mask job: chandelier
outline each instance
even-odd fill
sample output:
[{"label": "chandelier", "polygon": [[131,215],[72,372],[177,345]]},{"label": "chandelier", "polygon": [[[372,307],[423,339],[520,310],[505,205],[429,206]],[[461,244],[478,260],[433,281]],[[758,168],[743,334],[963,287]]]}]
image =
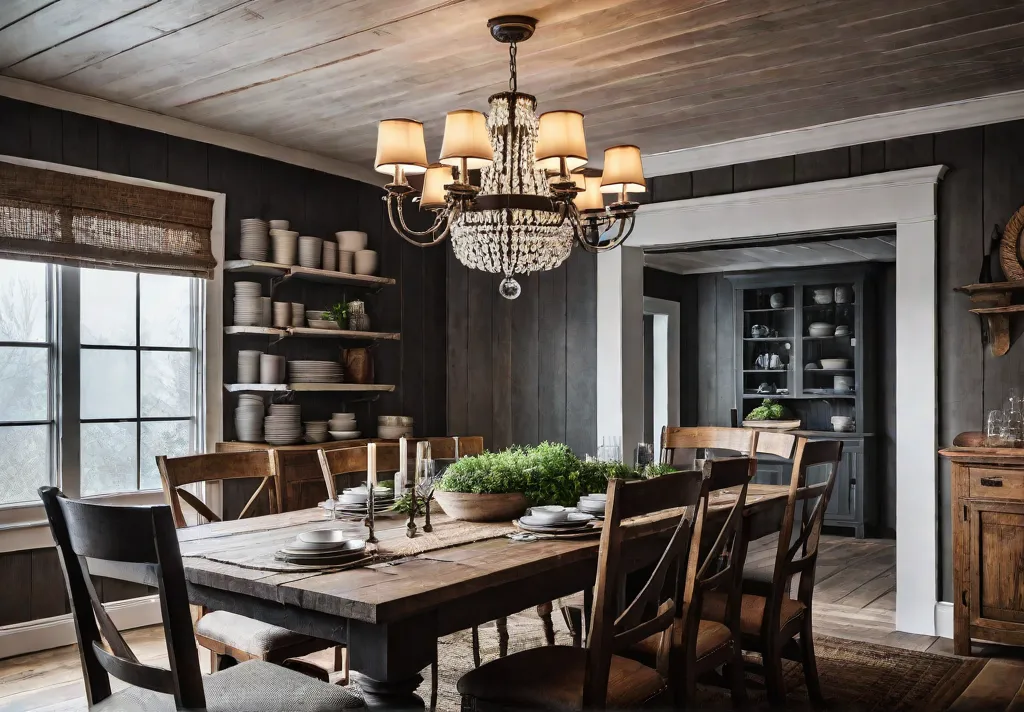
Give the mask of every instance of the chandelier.
[{"label": "chandelier", "polygon": [[[505,275],[498,292],[510,300],[519,296],[521,288],[513,275],[557,268],[567,259],[575,243],[592,253],[615,249],[632,234],[638,203],[629,201],[628,193],[646,190],[639,147],[619,145],[605,150],[603,173],[581,172],[588,161],[582,114],[575,111],[554,111],[536,115],[537,98],[518,91],[516,64],[517,44],[530,38],[536,29],[536,19],[523,16],[502,16],[487,22],[493,38],[510,46],[510,90],[489,97],[490,114],[464,109],[447,113],[439,163],[428,164],[422,123],[409,119],[388,119],[379,123],[375,169],[392,176],[384,198],[392,228],[408,242],[421,247],[435,246],[450,236],[456,258],[469,268]],[[433,224],[425,231],[412,230],[406,223],[406,204],[418,200],[420,210],[434,213]],[[411,174],[424,174],[420,195],[406,180]],[[606,207],[603,194],[615,194],[615,201]],[[474,184],[472,173],[479,170],[479,180]]]}]

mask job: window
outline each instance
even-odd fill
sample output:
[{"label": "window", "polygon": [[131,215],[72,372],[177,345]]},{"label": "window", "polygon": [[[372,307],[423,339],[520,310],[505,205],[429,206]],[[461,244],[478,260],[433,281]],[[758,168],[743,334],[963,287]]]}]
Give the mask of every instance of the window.
[{"label": "window", "polygon": [[47,483],[59,484],[69,495],[87,496],[160,489],[154,457],[160,454],[179,456],[202,450],[202,347],[204,284],[191,277],[66,267],[0,260],[0,505],[35,503],[37,487]]}]

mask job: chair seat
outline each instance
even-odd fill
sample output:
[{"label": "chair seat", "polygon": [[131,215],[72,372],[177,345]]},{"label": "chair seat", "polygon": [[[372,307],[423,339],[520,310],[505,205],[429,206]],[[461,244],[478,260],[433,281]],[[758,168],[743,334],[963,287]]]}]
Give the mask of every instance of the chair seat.
[{"label": "chair seat", "polygon": [[[248,661],[202,678],[208,712],[335,712],[339,710],[366,709],[362,697],[348,689],[326,683],[276,665],[259,661]],[[90,708],[90,712],[175,712],[173,696],[136,687],[130,687],[112,695]]]},{"label": "chair seat", "polygon": [[[463,675],[457,685],[459,693],[498,706],[539,708],[567,712],[577,712],[582,709],[582,695],[587,649],[564,646],[544,646],[519,652],[507,657],[497,659]],[[656,671],[636,661],[612,655],[608,686],[607,706],[611,708],[636,708],[666,690],[666,683]]]},{"label": "chair seat", "polygon": [[[308,643],[311,648],[308,652],[331,647],[331,643],[325,642],[319,646],[315,644],[317,639],[290,630],[225,611],[214,611],[203,616],[194,626],[197,634],[248,654],[257,659],[263,659],[275,650],[290,649]],[[299,652],[294,655],[302,655],[308,653]]]},{"label": "chair seat", "polygon": [[[749,594],[743,594],[740,613],[741,632],[746,636],[759,636],[766,605],[766,597]],[[725,593],[713,592],[705,596],[702,612],[702,617],[714,621],[725,622],[727,598]],[[804,612],[806,608],[802,602],[787,597],[782,600],[780,623],[780,630]]]},{"label": "chair seat", "polygon": [[[696,661],[704,658],[729,645],[732,640],[731,632],[726,625],[716,621],[708,620],[700,620],[696,643]],[[630,649],[629,656],[653,668],[656,662],[662,634],[658,633],[642,640]],[[681,638],[681,633],[675,633],[676,639],[674,643],[677,647],[682,645]],[[677,630],[675,626],[670,630]]]}]

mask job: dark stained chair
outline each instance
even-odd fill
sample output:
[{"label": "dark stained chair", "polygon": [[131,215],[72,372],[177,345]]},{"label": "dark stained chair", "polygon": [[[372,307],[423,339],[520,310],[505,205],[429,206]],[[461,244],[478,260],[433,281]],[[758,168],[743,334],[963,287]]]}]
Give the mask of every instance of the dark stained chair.
[{"label": "dark stained chair", "polygon": [[[781,706],[785,701],[785,685],[783,677],[783,657],[801,662],[810,699],[816,706],[824,703],[818,678],[813,642],[812,603],[819,540],[825,512],[834,484],[835,476],[842,454],[842,442],[834,440],[810,441],[799,437],[796,446],[790,494],[780,533],[777,554],[771,582],[767,584],[758,579],[744,578],[740,614],[740,625],[744,650],[756,651],[762,655],[764,677],[770,703]],[[721,594],[711,594],[704,600],[703,617],[722,622],[727,619],[730,602]],[[815,483],[808,482],[808,468],[824,467],[828,472]],[[791,596],[792,580],[799,575],[798,593],[795,598]]]},{"label": "dark stained chair", "polygon": [[[280,489],[275,453],[272,449],[251,452],[204,454],[172,458],[158,456],[156,460],[163,488],[175,524],[179,529],[188,526],[182,507],[183,501],[210,523],[221,519],[184,486],[196,483],[239,478],[262,478],[256,490],[237,518],[241,519],[249,515],[263,491],[269,493],[270,513],[279,511]],[[219,670],[237,661],[256,660],[286,665],[323,679],[328,680],[327,671],[295,658],[332,647],[334,643],[318,639],[230,612],[204,610],[195,625],[195,635],[200,645],[215,655],[214,668]]]},{"label": "dark stained chair", "polygon": [[[682,597],[675,624],[671,630],[669,681],[675,708],[684,708],[693,701],[698,679],[709,676],[727,679],[732,691],[733,702],[738,706],[746,703],[739,618],[742,570],[746,547],[742,523],[750,470],[748,457],[715,459],[704,464],[703,481],[687,563],[683,570]],[[646,664],[652,664],[662,646],[669,643],[660,636],[652,636],[640,642],[627,654]],[[701,613],[705,597],[712,594],[723,596],[728,604],[722,621],[702,620]],[[721,516],[709,517],[709,509],[728,487],[738,490],[720,527],[714,526]]]},{"label": "dark stained chair", "polygon": [[[69,594],[89,707],[100,712],[128,712],[190,709],[214,712],[288,712],[299,708],[308,712],[331,712],[344,709],[365,709],[362,699],[347,690],[282,667],[259,661],[248,661],[205,677],[201,675],[181,557],[170,506],[126,507],[86,503],[66,499],[56,487],[42,487],[39,491],[57,548]],[[91,580],[87,559],[103,562],[117,571],[104,571],[104,575],[142,581],[158,588],[169,663],[169,670],[141,663],[116,629],[100,601]],[[112,693],[110,675],[130,685],[127,689]]]},{"label": "dark stained chair", "polygon": [[[659,651],[653,669],[624,655],[635,643],[670,630],[676,619],[679,576],[690,542],[692,517],[683,510],[675,521],[639,520],[622,525],[625,520],[677,508],[693,508],[699,500],[702,483],[701,472],[682,472],[640,482],[609,481],[605,523],[602,528],[591,630],[586,647],[546,646],[522,651],[490,662],[463,675],[457,684],[466,710],[515,709],[583,710],[667,705],[669,658],[668,645]],[[655,560],[657,564],[635,598],[624,606],[627,574]]]}]

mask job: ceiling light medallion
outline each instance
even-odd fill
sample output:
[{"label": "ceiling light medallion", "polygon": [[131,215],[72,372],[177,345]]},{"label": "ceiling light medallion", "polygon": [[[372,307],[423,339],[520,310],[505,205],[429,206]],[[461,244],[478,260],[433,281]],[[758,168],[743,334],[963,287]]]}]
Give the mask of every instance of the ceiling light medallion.
[{"label": "ceiling light medallion", "polygon": [[[517,44],[530,38],[536,29],[536,20],[523,16],[503,16],[487,22],[493,38],[510,46],[510,90],[489,97],[490,114],[464,109],[447,113],[440,162],[428,166],[422,124],[406,118],[380,121],[375,168],[393,176],[385,197],[389,219],[394,230],[410,243],[423,247],[440,244],[450,233],[455,255],[466,267],[504,275],[498,293],[513,300],[522,290],[514,275],[554,269],[566,260],[575,242],[590,252],[606,251],[621,245],[633,230],[638,203],[629,201],[628,193],[646,190],[640,153],[636,146],[616,146],[606,150],[603,175],[585,175],[581,172],[588,160],[582,114],[574,111],[553,111],[536,116],[536,98],[518,91],[516,65]],[[409,174],[425,174],[418,207],[435,213],[434,225],[422,232],[408,228],[403,209],[416,192],[406,179]],[[603,193],[616,193],[616,201],[605,207]],[[473,183],[469,172],[479,170],[479,185]]]}]

